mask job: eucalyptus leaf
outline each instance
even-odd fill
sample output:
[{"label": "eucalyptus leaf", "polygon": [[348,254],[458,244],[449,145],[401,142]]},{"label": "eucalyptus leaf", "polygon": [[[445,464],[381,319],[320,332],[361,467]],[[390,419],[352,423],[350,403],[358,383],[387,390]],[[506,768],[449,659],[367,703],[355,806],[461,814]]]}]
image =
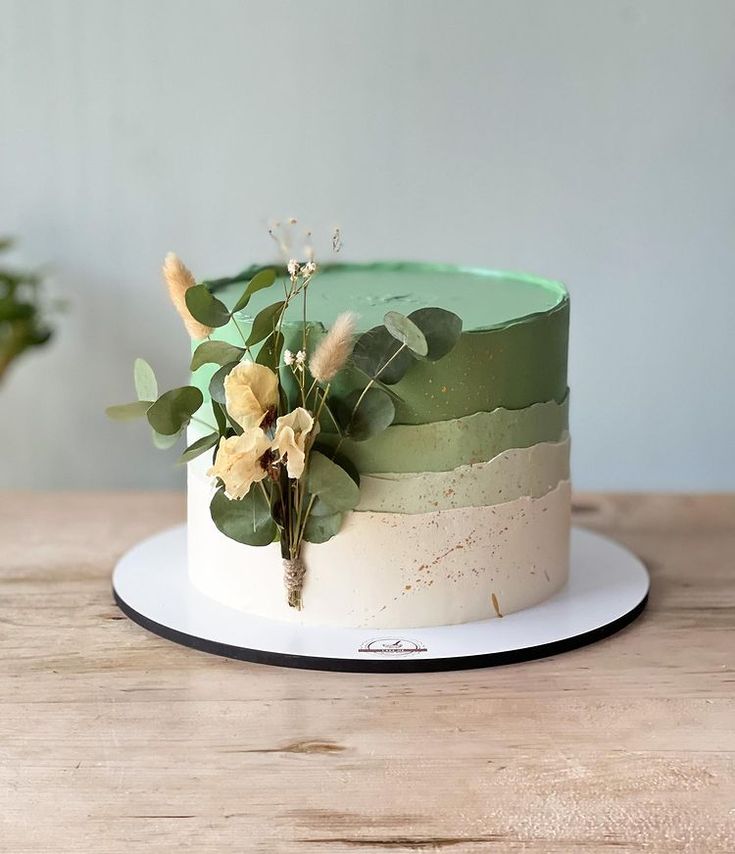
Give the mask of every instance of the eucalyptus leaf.
[{"label": "eucalyptus leaf", "polygon": [[352,361],[355,366],[370,377],[388,385],[395,384],[401,380],[414,361],[410,351],[406,348],[401,348],[401,344],[393,337],[385,326],[379,326],[371,329],[361,335],[356,342],[352,354]]},{"label": "eucalyptus leaf", "polygon": [[190,368],[193,372],[205,364],[217,364],[221,366],[232,362],[236,362],[241,360],[246,351],[227,342],[218,340],[207,340],[198,345],[192,357]]},{"label": "eucalyptus leaf", "polygon": [[334,514],[323,516],[318,516],[310,515],[305,525],[304,532],[304,539],[309,542],[314,544],[323,543],[327,541],[337,534],[341,528],[343,517],[343,513],[334,513]]},{"label": "eucalyptus leaf", "polygon": [[126,421],[144,417],[153,404],[153,401],[141,401],[143,400],[120,405],[114,405],[106,408],[105,412],[108,417],[113,420]]},{"label": "eucalyptus leaf", "polygon": [[320,498],[336,511],[350,510],[356,506],[359,500],[359,488],[350,475],[334,461],[318,451],[311,451],[306,479],[306,488],[309,493]]},{"label": "eucalyptus leaf", "polygon": [[26,339],[31,346],[41,345],[49,341],[54,333],[49,328],[39,327],[27,331],[27,339]]},{"label": "eucalyptus leaf", "polygon": [[210,505],[210,513],[215,526],[224,534],[237,542],[253,546],[264,546],[272,543],[278,530],[272,518],[270,505],[258,484],[254,484],[244,498],[237,500],[228,499],[222,487],[217,490]]},{"label": "eucalyptus leaf", "polygon": [[390,311],[385,314],[384,319],[384,325],[392,336],[401,343],[406,345],[413,353],[420,357],[425,357],[428,352],[428,345],[423,333],[419,327],[411,320],[407,317],[400,313],[395,311]]},{"label": "eucalyptus leaf", "polygon": [[314,496],[314,500],[311,506],[310,516],[319,517],[334,515],[336,511],[322,499],[318,496]]},{"label": "eucalyptus leaf", "polygon": [[248,284],[243,293],[235,305],[232,310],[232,314],[240,311],[246,307],[252,295],[258,291],[271,286],[276,281],[276,271],[271,268],[262,270],[255,274]]},{"label": "eucalyptus leaf", "polygon": [[284,337],[281,332],[276,332],[265,340],[261,346],[255,360],[259,364],[268,367],[277,372],[280,366],[282,349],[284,344]]},{"label": "eucalyptus leaf", "polygon": [[[332,434],[320,432],[314,444],[313,448],[319,451],[337,464],[346,471],[358,486],[360,485],[360,473],[350,458],[336,451],[339,444],[339,439],[337,435],[333,433]],[[318,499],[314,504],[319,503]]]},{"label": "eucalyptus leaf", "polygon": [[219,432],[214,432],[199,439],[187,447],[176,463],[181,464],[187,463],[214,447],[219,440],[220,436]]},{"label": "eucalyptus leaf", "polygon": [[224,435],[226,431],[227,419],[223,408],[221,404],[214,400],[211,400],[211,405],[215,419],[220,435]]},{"label": "eucalyptus leaf", "polygon": [[246,344],[249,347],[262,341],[274,332],[280,314],[285,304],[285,301],[280,301],[266,307],[257,314],[253,322]]},{"label": "eucalyptus leaf", "polygon": [[157,432],[163,435],[173,435],[177,433],[190,421],[191,417],[203,403],[203,394],[198,388],[191,386],[184,386],[164,393],[148,410],[146,414],[150,425]]},{"label": "eucalyptus leaf", "polygon": [[335,408],[342,425],[344,435],[355,441],[364,441],[380,433],[393,423],[395,416],[395,406],[390,396],[383,390],[373,386],[363,393],[357,389],[349,395],[344,401],[340,400]]},{"label": "eucalyptus leaf", "polygon": [[35,307],[31,303],[19,302],[10,297],[0,299],[0,322],[11,321],[26,320],[32,317],[35,311]]},{"label": "eucalyptus leaf", "polygon": [[227,421],[230,425],[236,435],[242,435],[244,431],[240,424],[234,420],[223,406],[223,411],[225,415]]},{"label": "eucalyptus leaf", "polygon": [[153,401],[157,399],[158,395],[158,387],[154,371],[147,361],[141,358],[137,358],[134,363],[134,382],[137,395],[139,401]]},{"label": "eucalyptus leaf", "polygon": [[186,305],[189,312],[198,322],[210,327],[220,327],[226,325],[230,319],[230,313],[226,306],[218,299],[212,295],[206,285],[200,284],[191,287],[186,291],[185,296]]},{"label": "eucalyptus leaf", "polygon": [[154,446],[161,450],[166,450],[175,445],[179,438],[180,432],[169,436],[165,436],[156,432],[154,429],[151,432]]},{"label": "eucalyptus leaf", "polygon": [[239,362],[233,361],[219,368],[212,377],[209,384],[209,392],[212,400],[223,405],[225,404],[225,396],[224,381],[227,375],[236,367]]},{"label": "eucalyptus leaf", "polygon": [[460,317],[452,312],[440,308],[430,307],[417,310],[408,315],[408,319],[412,321],[422,332],[428,345],[428,351],[425,358],[430,361],[436,361],[442,358],[452,350],[459,340],[462,330],[462,321]]}]

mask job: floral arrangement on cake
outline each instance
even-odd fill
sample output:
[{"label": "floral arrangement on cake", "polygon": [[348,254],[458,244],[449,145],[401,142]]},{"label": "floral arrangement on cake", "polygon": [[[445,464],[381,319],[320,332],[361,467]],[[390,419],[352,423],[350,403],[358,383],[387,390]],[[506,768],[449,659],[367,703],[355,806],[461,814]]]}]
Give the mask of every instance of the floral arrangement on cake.
[{"label": "floral arrangement on cake", "polygon": [[[306,566],[302,551],[304,542],[320,544],[339,533],[344,514],[357,506],[359,495],[360,474],[344,452],[343,441],[362,442],[372,438],[394,423],[396,394],[394,388],[416,360],[437,361],[450,352],[459,338],[463,321],[455,314],[440,308],[422,308],[406,316],[392,310],[385,314],[383,324],[357,335],[355,314],[347,306],[328,330],[308,318],[308,294],[318,283],[318,266],[308,246],[303,261],[291,258],[285,267],[251,268],[232,278],[199,282],[173,252],[164,259],[163,274],[171,300],[193,341],[198,342],[189,365],[192,372],[207,364],[219,366],[209,383],[210,401],[206,407],[202,392],[191,384],[159,393],[154,371],[144,359],[137,359],[133,371],[138,401],[107,408],[108,416],[119,421],[146,417],[157,447],[171,447],[192,420],[209,431],[186,448],[178,460],[184,464],[207,452],[212,452],[213,495],[210,506],[212,521],[223,534],[250,547],[280,543],[288,605],[300,609]],[[243,325],[244,314],[254,293],[271,288],[279,297]],[[239,283],[244,289],[231,309],[215,296],[218,287]],[[240,347],[212,337],[214,330],[233,324],[241,340]],[[289,249],[284,240],[273,232],[285,252]],[[339,247],[338,231],[332,245]]]}]

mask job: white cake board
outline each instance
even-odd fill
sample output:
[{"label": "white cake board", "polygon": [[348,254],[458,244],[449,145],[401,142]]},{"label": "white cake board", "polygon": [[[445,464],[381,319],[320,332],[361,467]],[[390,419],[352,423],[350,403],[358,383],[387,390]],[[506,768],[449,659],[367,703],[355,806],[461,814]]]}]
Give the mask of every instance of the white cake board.
[{"label": "white cake board", "polygon": [[386,630],[303,626],[251,616],[210,599],[190,585],[187,570],[185,526],[179,526],[140,542],[121,559],[113,574],[113,592],[120,609],[135,622],[163,638],[210,653],[253,662],[310,669],[361,672],[421,672],[501,665],[562,653],[604,638],[626,626],[645,609],[649,588],[649,575],[641,562],[622,546],[587,530],[572,529],[570,580],[563,590],[539,605],[504,617],[457,625]]}]

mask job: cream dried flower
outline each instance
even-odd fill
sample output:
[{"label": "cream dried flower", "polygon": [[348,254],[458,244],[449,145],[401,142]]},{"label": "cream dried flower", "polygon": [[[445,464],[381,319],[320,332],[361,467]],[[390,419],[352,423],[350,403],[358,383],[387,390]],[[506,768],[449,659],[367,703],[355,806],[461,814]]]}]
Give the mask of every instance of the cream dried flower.
[{"label": "cream dried flower", "polygon": [[245,360],[238,365],[225,377],[224,386],[227,413],[244,429],[261,426],[267,416],[271,419],[278,403],[278,377],[269,367]]},{"label": "cream dried flower", "polygon": [[295,361],[295,357],[293,353],[289,349],[285,349],[283,353],[283,361],[286,366],[292,366]]},{"label": "cream dried flower", "polygon": [[292,279],[296,278],[300,270],[300,264],[294,259],[290,259],[288,262],[287,268],[289,275]]},{"label": "cream dried flower", "polygon": [[346,312],[339,315],[323,340],[319,344],[310,361],[309,368],[314,379],[321,383],[329,383],[345,365],[352,351],[356,319],[356,315],[351,312]]},{"label": "cream dried flower", "polygon": [[217,455],[214,464],[207,472],[209,476],[218,478],[224,483],[225,493],[229,499],[243,499],[248,493],[252,485],[264,479],[267,474],[267,468],[263,462],[264,455],[269,452],[271,441],[261,428],[257,427],[246,430],[240,435],[220,439]]},{"label": "cream dried flower", "polygon": [[190,337],[195,340],[200,340],[209,336],[213,329],[199,322],[190,314],[186,304],[185,294],[188,289],[196,284],[196,280],[190,271],[181,261],[175,253],[171,252],[166,255],[162,269],[163,275],[168,288],[170,299],[181,318]]},{"label": "cream dried flower", "polygon": [[305,408],[299,407],[287,415],[278,418],[272,448],[279,453],[281,459],[285,458],[288,477],[296,479],[300,478],[304,471],[306,455],[305,450],[307,438],[315,427],[315,423],[311,414]]}]

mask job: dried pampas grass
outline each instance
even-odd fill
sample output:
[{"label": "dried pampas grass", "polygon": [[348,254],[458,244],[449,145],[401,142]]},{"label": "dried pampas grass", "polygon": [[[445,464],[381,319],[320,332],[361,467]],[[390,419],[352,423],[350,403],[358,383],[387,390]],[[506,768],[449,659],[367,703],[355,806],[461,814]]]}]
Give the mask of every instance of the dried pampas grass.
[{"label": "dried pampas grass", "polygon": [[193,340],[200,340],[209,336],[213,329],[199,322],[190,314],[186,304],[185,294],[188,289],[197,283],[190,271],[182,262],[175,253],[171,252],[166,255],[162,269],[163,275],[167,285],[171,301],[182,319],[188,333]]},{"label": "dried pampas grass", "polygon": [[346,312],[339,315],[325,337],[317,347],[309,363],[309,369],[314,379],[321,383],[329,383],[345,365],[352,351],[356,320],[356,315],[352,312]]}]

